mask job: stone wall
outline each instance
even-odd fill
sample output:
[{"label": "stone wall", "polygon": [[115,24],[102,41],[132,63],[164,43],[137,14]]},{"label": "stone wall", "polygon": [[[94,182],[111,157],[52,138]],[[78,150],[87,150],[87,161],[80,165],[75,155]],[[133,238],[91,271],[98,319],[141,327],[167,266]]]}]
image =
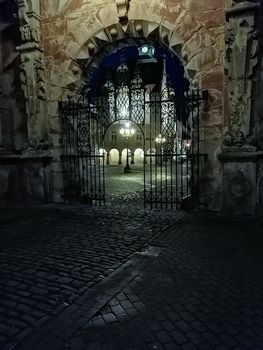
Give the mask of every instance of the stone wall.
[{"label": "stone wall", "polygon": [[[43,118],[43,111],[39,110],[34,91],[38,92],[37,85],[35,84],[34,72],[39,70],[39,66],[32,66],[32,41],[36,39],[41,32],[37,29],[29,28],[34,22],[32,13],[34,9],[21,0],[1,0],[0,5],[0,182],[1,186],[0,193],[0,206],[15,202],[34,201],[45,201],[49,200],[48,168],[46,164],[48,158],[43,162],[43,152],[41,148],[41,137],[35,137],[41,129],[36,121]],[[29,36],[32,30],[32,38]],[[34,83],[31,87],[30,82]]]},{"label": "stone wall", "polygon": [[[43,179],[35,188],[48,188],[48,192],[40,190],[43,200],[63,201],[63,189],[61,158],[61,117],[57,106],[60,100],[79,93],[104,55],[135,38],[143,38],[160,42],[165,45],[180,58],[192,88],[198,87],[208,91],[208,100],[203,102],[201,120],[201,153],[207,156],[202,169],[201,189],[203,206],[208,209],[252,215],[263,215],[263,126],[262,117],[263,69],[262,56],[262,11],[259,6],[260,1],[224,0],[143,0],[18,0],[19,9],[14,26],[16,33],[1,24],[0,74],[2,83],[0,98],[5,101],[1,106],[0,147],[5,147],[5,152],[20,152],[24,163],[26,158],[41,168],[36,178]],[[41,156],[49,159],[50,165],[43,164]],[[5,168],[0,175],[6,179],[7,162]],[[18,76],[23,90],[23,99],[21,93]],[[0,6],[11,1],[2,0]],[[26,166],[20,167],[26,174]],[[50,176],[42,176],[46,171]],[[11,160],[10,169],[14,169]]]},{"label": "stone wall", "polygon": [[15,3],[11,0],[10,2],[4,1],[0,2],[0,87],[0,152],[12,152],[21,150],[26,143],[27,135],[24,96],[21,88],[19,72],[20,57],[16,49],[20,42],[19,25],[15,17],[16,13]]},{"label": "stone wall", "polygon": [[260,103],[262,92],[262,88],[260,80],[262,59],[258,51],[259,33],[259,2],[255,1],[251,2],[238,1],[234,1],[226,11],[227,20],[226,31],[226,94],[225,99],[226,103],[223,148],[220,158],[223,163],[224,198],[223,207],[227,212],[248,215],[253,215],[260,212],[260,208],[262,201],[260,197],[262,179],[262,174],[260,174],[262,167],[262,152],[260,130]]},{"label": "stone wall", "polygon": [[[116,0],[105,0],[95,1],[73,0],[71,1],[43,1],[42,6],[44,49],[48,89],[48,112],[50,132],[50,141],[53,147],[53,154],[57,162],[55,171],[61,171],[59,165],[60,157],[61,126],[57,103],[60,99],[81,89],[83,81],[99,63],[100,53],[104,47],[110,43],[118,43],[119,39],[138,37],[151,37],[165,44],[178,55],[184,65],[186,74],[193,85],[209,90],[209,99],[205,106],[202,117],[202,153],[208,153],[209,157],[207,161],[202,184],[203,202],[206,207],[217,210],[222,209],[222,167],[217,157],[220,152],[223,128],[224,64],[224,21],[225,5],[224,0],[217,0],[197,2],[193,0],[179,0],[175,1],[163,0]],[[62,189],[56,188],[56,201],[60,198]],[[55,178],[60,174],[54,172]]]},{"label": "stone wall", "polygon": [[49,157],[41,156],[28,156],[10,154],[0,156],[0,181],[1,185],[0,190],[0,206],[18,203],[41,203],[51,201],[51,196],[50,185],[51,181],[50,176],[50,163],[51,159]]}]

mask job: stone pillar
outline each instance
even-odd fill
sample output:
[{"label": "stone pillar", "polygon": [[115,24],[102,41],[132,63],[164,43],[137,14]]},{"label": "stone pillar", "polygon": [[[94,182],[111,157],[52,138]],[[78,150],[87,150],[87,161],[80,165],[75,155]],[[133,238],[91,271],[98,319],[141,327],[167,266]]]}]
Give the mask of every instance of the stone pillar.
[{"label": "stone pillar", "polygon": [[226,67],[228,82],[228,87],[229,108],[228,119],[226,122],[228,129],[225,135],[224,142],[225,146],[236,147],[240,147],[246,145],[253,145],[253,131],[250,127],[251,123],[251,108],[252,82],[253,69],[257,63],[257,46],[255,22],[257,8],[255,3],[249,5],[245,2],[239,1],[236,5],[227,11],[226,49]]},{"label": "stone pillar", "polygon": [[122,164],[122,152],[119,152],[119,160],[118,164]]},{"label": "stone pillar", "polygon": [[131,155],[131,164],[135,164],[134,159],[134,152],[132,152]]},{"label": "stone pillar", "polygon": [[43,51],[41,47],[41,17],[39,11],[39,0],[35,0],[32,3],[33,8],[29,8],[29,4],[27,0],[18,0],[19,10],[19,19],[22,43],[17,49],[20,53],[21,58],[20,75],[21,84],[23,89],[26,103],[27,122],[28,130],[28,140],[29,148],[33,150],[44,144],[47,138],[46,135],[46,123],[45,119],[46,113],[46,90],[45,77],[44,58]]},{"label": "stone pillar", "polygon": [[110,163],[110,154],[111,153],[107,152],[106,157],[106,164],[109,165]]},{"label": "stone pillar", "polygon": [[263,97],[262,99],[263,93],[263,2],[261,1],[260,15],[258,19],[259,27],[258,34],[259,32],[259,46],[258,55],[259,61],[256,74],[256,78],[255,101],[254,107],[255,115],[256,135],[257,145],[259,151],[257,169],[258,169],[257,188],[257,215],[263,216]]},{"label": "stone pillar", "polygon": [[0,114],[0,152],[4,149],[3,145],[3,141],[2,128],[2,118]]},{"label": "stone pillar", "polygon": [[254,215],[256,208],[256,191],[257,147],[256,143],[255,130],[253,126],[253,113],[251,108],[253,101],[253,78],[254,68],[257,63],[257,50],[258,44],[256,36],[256,21],[259,4],[255,2],[251,3],[244,1],[234,1],[232,7],[227,10],[226,53],[227,95],[229,103],[226,107],[225,118],[225,133],[223,143],[223,151],[219,158],[223,161],[224,197],[224,210],[231,213]]}]

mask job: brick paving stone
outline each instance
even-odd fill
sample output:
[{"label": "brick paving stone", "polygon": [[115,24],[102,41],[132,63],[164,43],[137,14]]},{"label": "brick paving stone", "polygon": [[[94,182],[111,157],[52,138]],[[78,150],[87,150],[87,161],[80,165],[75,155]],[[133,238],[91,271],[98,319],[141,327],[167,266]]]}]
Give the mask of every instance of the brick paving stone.
[{"label": "brick paving stone", "polygon": [[159,340],[161,344],[165,344],[170,342],[171,341],[171,337],[169,336],[167,332],[163,331],[160,331],[156,333],[156,336],[158,340]]},{"label": "brick paving stone", "polygon": [[175,324],[178,329],[182,332],[187,332],[191,331],[191,328],[189,324],[184,321],[180,320],[181,321],[176,321]]},{"label": "brick paving stone", "polygon": [[143,330],[141,331],[141,335],[144,340],[146,343],[150,343],[150,342],[154,341],[155,337],[154,338],[154,333],[147,329],[148,330]]},{"label": "brick paving stone", "polygon": [[184,350],[196,350],[196,346],[191,343],[189,343],[182,345],[181,349],[182,348]]},{"label": "brick paving stone", "polygon": [[72,339],[71,338],[70,345],[70,349],[73,350],[82,350],[86,348],[86,349],[90,346],[86,346],[85,348],[85,343],[84,345],[83,341],[81,337],[77,337]]},{"label": "brick paving stone", "polygon": [[124,313],[125,311],[123,307],[121,306],[123,305],[118,304],[116,305],[115,305],[111,307],[111,311],[117,316],[120,314]]},{"label": "brick paving stone", "polygon": [[[252,339],[250,339],[245,336],[241,334],[235,337],[235,339],[240,346],[244,348],[253,348],[255,345],[253,341],[253,337]],[[263,345],[263,341],[261,345],[262,347]]]},{"label": "brick paving stone", "polygon": [[120,301],[120,305],[124,308],[123,309],[127,311],[127,310],[132,309],[133,309],[133,307],[132,303],[128,300],[124,300]]},{"label": "brick paving stone", "polygon": [[179,314],[176,313],[172,311],[167,313],[167,317],[173,322],[180,320],[180,318]]},{"label": "brick paving stone", "polygon": [[195,331],[191,331],[191,332],[186,333],[186,337],[191,341],[191,343],[197,346],[202,343],[204,342],[204,338],[202,338],[202,336],[196,332]]},{"label": "brick paving stone", "polygon": [[112,323],[116,321],[117,319],[114,314],[110,313],[106,313],[108,314],[103,314],[103,316],[102,316],[106,323]]},{"label": "brick paving stone", "polygon": [[[219,349],[262,349],[263,306],[262,301],[263,279],[262,273],[263,259],[261,252],[263,247],[262,232],[262,223],[250,218],[228,218],[216,214],[147,212],[130,207],[124,210],[111,208],[60,207],[53,206],[42,208],[34,218],[29,215],[18,222],[9,222],[0,228],[0,323],[6,327],[0,335],[0,349],[13,344],[16,350],[66,349],[65,344],[69,344],[68,350],[92,347],[109,350],[156,349],[196,349],[200,350]],[[125,273],[120,271],[127,261],[133,261],[126,274],[134,277],[124,284]],[[86,296],[88,292],[94,294],[94,305]],[[19,349],[19,340],[25,337],[22,343],[29,346]],[[141,260],[131,260],[140,255]],[[97,300],[94,293],[99,293]]]},{"label": "brick paving stone", "polygon": [[187,342],[188,341],[184,334],[182,332],[178,331],[173,331],[170,333],[175,342],[180,345]]}]

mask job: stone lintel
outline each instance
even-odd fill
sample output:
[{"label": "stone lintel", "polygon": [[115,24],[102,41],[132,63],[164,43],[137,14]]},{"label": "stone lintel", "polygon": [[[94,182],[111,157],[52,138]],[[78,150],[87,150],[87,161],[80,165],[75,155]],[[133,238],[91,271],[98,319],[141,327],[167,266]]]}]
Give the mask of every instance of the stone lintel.
[{"label": "stone lintel", "polygon": [[226,9],[226,18],[228,21],[229,17],[231,17],[238,16],[242,14],[247,13],[255,12],[259,11],[260,5],[259,1],[258,3],[243,2],[245,3],[242,3],[237,6],[231,7],[233,8]]}]

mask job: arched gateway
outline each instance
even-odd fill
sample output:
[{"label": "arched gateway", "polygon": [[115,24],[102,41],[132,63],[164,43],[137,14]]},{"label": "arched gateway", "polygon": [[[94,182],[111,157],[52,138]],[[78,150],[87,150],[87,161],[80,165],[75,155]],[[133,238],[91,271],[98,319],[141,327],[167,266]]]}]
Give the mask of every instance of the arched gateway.
[{"label": "arched gateway", "polygon": [[123,48],[116,49],[101,60],[99,67],[88,79],[88,84],[83,90],[82,94],[61,102],[61,106],[63,134],[63,152],[62,156],[64,181],[64,197],[66,201],[75,201],[99,204],[104,204],[106,196],[105,189],[105,180],[106,154],[100,150],[105,149],[105,134],[110,125],[117,122],[122,123],[133,122],[141,131],[143,140],[144,170],[144,203],[153,207],[180,207],[198,205],[199,199],[200,155],[199,148],[199,113],[202,96],[199,90],[189,91],[189,81],[185,78],[184,70],[177,56],[164,47],[150,42],[144,43],[138,42],[137,45],[127,45]]}]

